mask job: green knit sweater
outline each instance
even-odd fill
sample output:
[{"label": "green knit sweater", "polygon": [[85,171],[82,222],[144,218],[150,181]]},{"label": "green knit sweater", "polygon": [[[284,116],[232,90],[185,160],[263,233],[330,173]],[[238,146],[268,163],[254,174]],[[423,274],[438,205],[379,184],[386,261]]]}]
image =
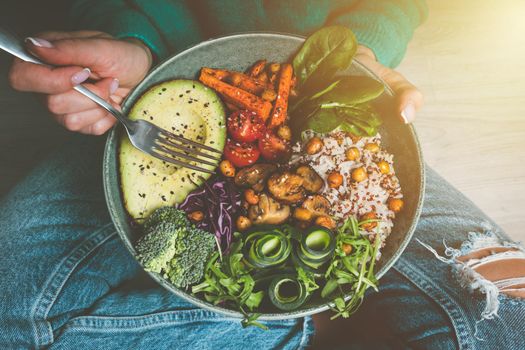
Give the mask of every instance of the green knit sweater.
[{"label": "green knit sweater", "polygon": [[117,37],[136,37],[145,42],[160,59],[207,39],[231,33],[254,31],[271,31],[307,35],[322,26],[335,23],[346,25],[353,30],[360,43],[372,49],[380,62],[391,67],[397,66],[403,57],[408,43],[416,27],[424,21],[429,12],[423,0],[235,0],[73,0],[70,17],[72,27],[79,29],[93,29],[107,32]]}]

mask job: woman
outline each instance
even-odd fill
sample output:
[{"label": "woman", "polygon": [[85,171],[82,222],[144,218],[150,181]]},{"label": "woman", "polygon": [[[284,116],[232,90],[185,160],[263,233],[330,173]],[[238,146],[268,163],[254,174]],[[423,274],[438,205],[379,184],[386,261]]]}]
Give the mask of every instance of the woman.
[{"label": "woman", "polygon": [[[236,320],[196,308],[172,295],[148,279],[121,244],[110,221],[103,198],[100,174],[103,139],[75,137],[71,143],[39,167],[0,203],[0,254],[2,302],[0,306],[1,342],[5,348],[31,348],[35,347],[132,349],[181,348],[301,348],[314,342],[320,348],[426,348],[430,349],[475,348],[524,348],[523,324],[517,321],[525,315],[524,300],[500,297],[499,319],[480,322],[485,296],[469,293],[427,249],[414,240],[393,268],[381,281],[380,292],[369,294],[357,315],[347,320],[329,323],[324,315],[309,318],[267,323],[271,331],[265,332],[255,328],[242,329]],[[11,84],[16,90],[44,93],[47,106],[57,121],[70,130],[85,134],[102,135],[116,122],[114,118],[70,88],[91,78],[88,87],[117,106],[154,64],[168,55],[207,38],[239,31],[266,30],[307,34],[324,25],[335,23],[350,26],[360,43],[356,58],[384,79],[395,90],[399,122],[411,123],[423,102],[422,94],[400,74],[391,69],[400,62],[413,31],[425,19],[427,10],[423,1],[413,0],[383,1],[307,1],[242,0],[216,1],[139,0],[83,1],[72,1],[70,17],[72,26],[90,31],[40,33],[26,40],[27,49],[43,60],[62,68],[52,69],[15,60],[9,75]],[[464,197],[429,169],[425,205],[415,236],[439,251],[443,240],[456,249],[469,239],[468,232],[474,232],[503,246],[508,240],[501,230]],[[487,308],[486,318],[493,316],[494,308]]]}]

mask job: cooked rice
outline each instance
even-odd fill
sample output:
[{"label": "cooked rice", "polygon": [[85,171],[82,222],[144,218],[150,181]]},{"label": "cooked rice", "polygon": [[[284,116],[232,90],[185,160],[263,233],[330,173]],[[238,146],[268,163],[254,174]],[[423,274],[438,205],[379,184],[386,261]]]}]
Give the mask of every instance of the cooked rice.
[{"label": "cooked rice", "polygon": [[[352,138],[343,132],[333,132],[328,134],[316,135],[312,132],[306,132],[303,142],[294,145],[291,164],[306,163],[313,167],[316,171],[325,181],[325,186],[322,193],[331,203],[333,209],[331,214],[340,222],[353,214],[359,219],[362,215],[374,211],[379,219],[378,226],[370,232],[362,229],[361,233],[365,235],[373,235],[379,231],[383,243],[392,230],[395,213],[388,208],[387,202],[388,198],[403,198],[398,178],[394,175],[393,156],[381,148],[379,152],[374,153],[364,148],[367,143],[376,143],[381,147],[381,136],[378,134],[372,137]],[[312,136],[319,136],[323,141],[324,145],[321,151],[313,155],[309,155],[303,150]],[[343,185],[336,189],[330,188],[327,184],[327,176],[334,171],[338,171],[343,177]],[[364,166],[369,177],[361,182],[356,182],[351,179],[351,170]],[[346,160],[345,151],[352,147],[356,147],[360,153],[360,158],[354,162]],[[382,174],[376,163],[382,160],[388,162],[390,169],[389,174]]]}]

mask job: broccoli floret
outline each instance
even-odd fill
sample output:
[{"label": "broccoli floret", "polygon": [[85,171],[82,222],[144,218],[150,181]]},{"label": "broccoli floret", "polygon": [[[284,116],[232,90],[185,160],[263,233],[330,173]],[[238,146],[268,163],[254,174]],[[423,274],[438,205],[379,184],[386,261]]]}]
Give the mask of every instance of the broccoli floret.
[{"label": "broccoli floret", "polygon": [[187,227],[191,225],[187,217],[185,212],[169,206],[165,206],[167,207],[162,207],[154,211],[145,221],[143,225],[144,232],[149,232],[155,228],[158,224],[163,223],[169,223],[173,224],[177,227]]},{"label": "broccoli floret", "polygon": [[185,288],[200,281],[204,274],[204,268],[215,247],[215,240],[213,235],[192,225],[187,218],[185,212],[171,207],[163,207],[155,211],[145,222],[143,227],[145,234],[137,243],[136,247],[139,261],[143,264],[146,270],[158,273],[163,273],[176,287]]},{"label": "broccoli floret", "polygon": [[185,238],[179,248],[183,251],[171,260],[168,276],[169,280],[175,285],[179,287],[186,287],[200,282],[204,274],[204,270],[207,262],[216,246],[214,236],[208,232],[197,228],[193,228],[187,231]]}]

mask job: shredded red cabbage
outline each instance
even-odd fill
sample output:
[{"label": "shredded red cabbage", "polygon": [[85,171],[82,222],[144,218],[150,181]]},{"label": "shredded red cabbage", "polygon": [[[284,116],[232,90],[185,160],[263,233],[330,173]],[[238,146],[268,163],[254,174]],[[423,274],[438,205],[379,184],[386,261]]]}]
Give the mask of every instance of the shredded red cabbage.
[{"label": "shredded red cabbage", "polygon": [[234,184],[230,180],[214,177],[204,183],[202,187],[190,193],[186,198],[183,203],[179,204],[178,208],[184,211],[188,214],[195,211],[202,211],[204,215],[204,219],[196,224],[196,226],[209,232],[214,233],[223,251],[228,251],[233,235],[235,222],[234,220],[241,207],[240,193]]}]

